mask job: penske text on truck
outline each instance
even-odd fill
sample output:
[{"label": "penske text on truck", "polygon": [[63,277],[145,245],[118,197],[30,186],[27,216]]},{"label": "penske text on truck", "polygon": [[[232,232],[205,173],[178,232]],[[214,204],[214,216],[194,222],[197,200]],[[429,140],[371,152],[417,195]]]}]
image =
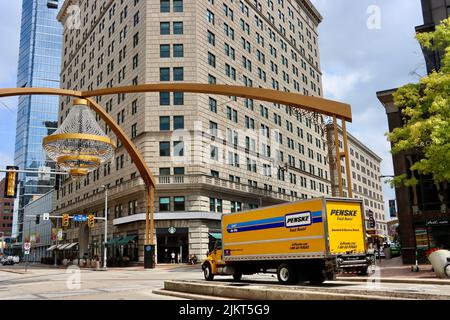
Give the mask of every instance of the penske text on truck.
[{"label": "penske text on truck", "polygon": [[366,245],[364,217],[362,201],[354,199],[334,198],[317,198],[256,209],[250,211],[226,214],[222,218],[222,234],[214,234],[216,240],[202,266],[206,280],[213,280],[215,275],[232,275],[235,280],[240,280],[242,276],[258,273],[276,273],[280,283],[287,284],[306,281],[313,283],[320,283],[328,279],[335,279],[335,274],[340,267],[351,267],[362,273],[366,273],[371,260],[366,253]]}]

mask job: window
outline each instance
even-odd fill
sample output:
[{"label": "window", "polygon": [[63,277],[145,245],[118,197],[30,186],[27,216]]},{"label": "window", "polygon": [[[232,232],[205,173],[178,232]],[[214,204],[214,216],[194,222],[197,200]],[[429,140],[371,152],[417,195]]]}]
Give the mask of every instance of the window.
[{"label": "window", "polygon": [[215,46],[215,34],[208,30],[208,43],[214,46]]},{"label": "window", "polygon": [[207,10],[207,20],[208,22],[213,24],[213,26],[215,22],[214,21],[214,13],[213,13],[209,10]]},{"label": "window", "polygon": [[170,142],[160,142],[160,156],[163,157],[169,157],[170,155]]},{"label": "window", "polygon": [[170,81],[170,68],[160,68],[160,81]]},{"label": "window", "polygon": [[166,105],[170,105],[170,93],[168,92],[160,92],[160,104],[161,106]]},{"label": "window", "polygon": [[184,211],[185,209],[185,197],[183,196],[181,197],[174,197],[174,211]]},{"label": "window", "polygon": [[170,35],[170,22],[161,22],[160,25],[160,34],[163,35]]},{"label": "window", "polygon": [[219,178],[219,172],[214,170],[211,170],[211,177],[215,178]]},{"label": "window", "polygon": [[183,0],[173,0],[173,11],[176,12],[183,12]]},{"label": "window", "polygon": [[[183,81],[184,79],[184,68],[182,67],[175,67],[177,68],[173,68],[173,75],[174,81]],[[169,77],[169,82],[170,80],[170,75]],[[162,79],[161,81],[163,81]]]},{"label": "window", "polygon": [[208,53],[208,64],[213,67],[215,68],[216,66],[216,59],[215,55],[209,52]]},{"label": "window", "polygon": [[161,116],[160,119],[160,130],[163,131],[169,131],[170,129],[170,117],[168,116]]},{"label": "window", "polygon": [[160,11],[161,13],[165,13],[170,12],[170,0],[160,0]]},{"label": "window", "polygon": [[170,176],[170,168],[160,168],[159,171],[159,175],[162,176]]},{"label": "window", "polygon": [[214,98],[209,98],[209,105],[210,111],[217,113],[217,100],[213,99]]},{"label": "window", "polygon": [[242,204],[241,202],[231,201],[231,210],[232,214],[234,212],[238,212],[242,211]]},{"label": "window", "polygon": [[131,137],[132,139],[136,138],[137,134],[137,124],[133,124],[131,128]]},{"label": "window", "polygon": [[185,156],[184,155],[184,142],[182,141],[175,141],[173,142],[174,152],[174,156],[179,157]]},{"label": "window", "polygon": [[159,202],[159,211],[161,212],[165,212],[170,211],[170,197],[160,197]]},{"label": "window", "polygon": [[160,45],[160,58],[170,58],[170,45]]},{"label": "window", "polygon": [[184,48],[183,44],[174,44],[173,49],[173,55],[175,58],[184,57]]},{"label": "window", "polygon": [[184,129],[184,116],[174,116],[174,130]]},{"label": "window", "polygon": [[185,173],[185,168],[183,167],[177,167],[175,168],[174,169],[174,175],[184,175]]},{"label": "window", "polygon": [[174,92],[174,105],[184,105],[184,92]]},{"label": "window", "polygon": [[174,22],[173,25],[173,33],[176,35],[180,35],[184,33],[184,29],[183,22]]}]

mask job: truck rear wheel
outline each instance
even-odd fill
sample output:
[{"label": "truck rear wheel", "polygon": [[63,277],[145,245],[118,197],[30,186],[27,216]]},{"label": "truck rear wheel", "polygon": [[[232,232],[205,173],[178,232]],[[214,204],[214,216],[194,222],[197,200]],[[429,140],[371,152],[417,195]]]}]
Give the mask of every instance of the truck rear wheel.
[{"label": "truck rear wheel", "polygon": [[242,273],[240,272],[235,272],[233,275],[233,279],[236,281],[240,281],[242,277]]},{"label": "truck rear wheel", "polygon": [[210,281],[212,281],[214,278],[214,274],[212,272],[211,266],[209,263],[205,265],[204,270],[204,274],[205,280]]},{"label": "truck rear wheel", "polygon": [[290,264],[288,264],[284,263],[284,264],[279,265],[277,271],[278,282],[284,285],[288,285],[297,283],[298,278],[298,274],[294,267]]}]

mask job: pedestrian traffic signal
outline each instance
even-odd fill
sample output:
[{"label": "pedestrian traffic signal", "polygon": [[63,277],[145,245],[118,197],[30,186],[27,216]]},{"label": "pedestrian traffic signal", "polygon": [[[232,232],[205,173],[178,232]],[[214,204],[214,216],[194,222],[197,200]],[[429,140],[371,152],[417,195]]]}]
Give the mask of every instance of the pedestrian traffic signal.
[{"label": "pedestrian traffic signal", "polygon": [[70,220],[68,219],[70,219],[68,214],[63,214],[62,225],[64,227],[68,227],[70,222],[69,222]]},{"label": "pedestrian traffic signal", "polygon": [[95,219],[94,215],[89,215],[88,218],[88,224],[89,228],[93,228],[95,223]]}]

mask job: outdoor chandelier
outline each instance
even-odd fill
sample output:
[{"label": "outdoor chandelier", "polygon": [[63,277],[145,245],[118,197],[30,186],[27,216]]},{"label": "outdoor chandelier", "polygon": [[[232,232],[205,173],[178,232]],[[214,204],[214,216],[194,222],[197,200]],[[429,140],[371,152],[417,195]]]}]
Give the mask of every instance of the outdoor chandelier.
[{"label": "outdoor chandelier", "polygon": [[100,127],[89,107],[88,101],[84,99],[75,99],[72,107],[67,117],[57,131],[53,134],[44,138],[43,143],[43,147],[49,157],[57,163],[61,169],[69,172],[74,177],[86,176],[90,171],[97,169],[103,163],[110,160],[113,156],[116,145],[103,131]]}]

